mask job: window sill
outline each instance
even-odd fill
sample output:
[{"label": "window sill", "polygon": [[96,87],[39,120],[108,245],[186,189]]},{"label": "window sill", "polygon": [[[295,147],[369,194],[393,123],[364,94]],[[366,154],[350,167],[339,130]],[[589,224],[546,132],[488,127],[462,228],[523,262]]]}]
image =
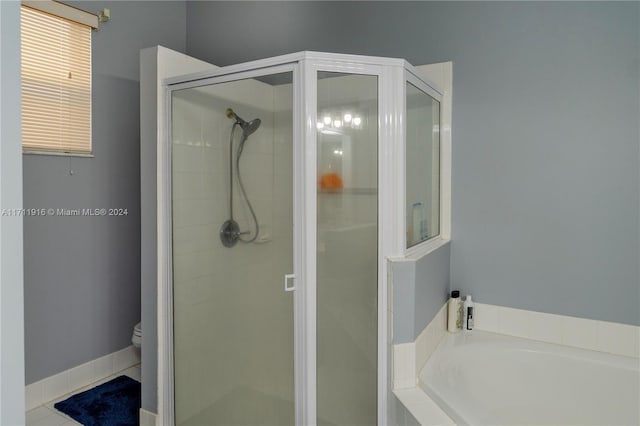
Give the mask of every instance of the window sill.
[{"label": "window sill", "polygon": [[34,155],[53,156],[72,157],[91,158],[96,157],[92,154],[75,153],[61,152],[36,151],[23,151],[23,154],[28,155]]},{"label": "window sill", "polygon": [[424,242],[418,244],[410,248],[405,250],[405,258],[415,260],[420,258],[432,252],[449,243],[451,239],[446,239],[439,235],[440,236],[435,237]]}]

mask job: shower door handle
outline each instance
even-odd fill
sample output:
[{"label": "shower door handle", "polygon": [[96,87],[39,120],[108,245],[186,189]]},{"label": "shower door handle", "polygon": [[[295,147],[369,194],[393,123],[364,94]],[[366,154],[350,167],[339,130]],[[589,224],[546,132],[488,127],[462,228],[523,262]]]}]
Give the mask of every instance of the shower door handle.
[{"label": "shower door handle", "polygon": [[[284,290],[288,292],[296,290],[295,289],[295,274],[286,274],[284,277]],[[291,282],[293,283],[290,287],[289,283]]]}]

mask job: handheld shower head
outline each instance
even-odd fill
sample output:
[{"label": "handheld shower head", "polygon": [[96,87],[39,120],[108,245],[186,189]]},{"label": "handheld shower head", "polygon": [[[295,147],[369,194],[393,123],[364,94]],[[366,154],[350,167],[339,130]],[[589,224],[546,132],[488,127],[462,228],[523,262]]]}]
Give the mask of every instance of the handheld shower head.
[{"label": "handheld shower head", "polygon": [[240,125],[243,130],[243,134],[246,138],[247,137],[252,134],[259,128],[261,124],[261,119],[257,118],[253,120],[247,123],[248,122],[246,122]]},{"label": "handheld shower head", "polygon": [[247,122],[236,114],[231,108],[226,108],[226,116],[230,119],[234,119],[237,124],[242,128],[244,137],[247,137],[256,131],[259,127],[261,123],[261,119],[257,118],[248,122]]},{"label": "handheld shower head", "polygon": [[[245,190],[240,171],[240,159],[246,142],[251,134],[258,130],[262,120],[256,118],[247,122],[236,114],[231,108],[227,108],[225,113],[228,118],[235,120],[230,132],[229,145],[229,213],[230,218],[223,224],[220,230],[220,238],[224,247],[233,247],[236,243],[239,240],[245,243],[250,243],[256,240],[260,232],[260,226],[255,212]],[[242,136],[237,146],[235,158],[235,166],[239,189],[253,218],[255,229],[252,239],[242,239],[241,235],[250,233],[250,231],[240,232],[240,228],[233,218],[233,196],[234,190],[233,183],[234,175],[233,171],[234,167],[234,133],[237,125],[242,129]]]}]

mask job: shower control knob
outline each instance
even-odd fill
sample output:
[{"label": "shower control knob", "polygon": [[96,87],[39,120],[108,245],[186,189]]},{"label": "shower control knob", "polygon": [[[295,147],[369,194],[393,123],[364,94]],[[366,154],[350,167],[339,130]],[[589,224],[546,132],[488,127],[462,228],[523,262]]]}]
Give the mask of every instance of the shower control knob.
[{"label": "shower control knob", "polygon": [[221,241],[224,246],[229,248],[234,246],[237,242],[241,234],[238,224],[232,219],[228,219],[221,227],[219,233]]}]

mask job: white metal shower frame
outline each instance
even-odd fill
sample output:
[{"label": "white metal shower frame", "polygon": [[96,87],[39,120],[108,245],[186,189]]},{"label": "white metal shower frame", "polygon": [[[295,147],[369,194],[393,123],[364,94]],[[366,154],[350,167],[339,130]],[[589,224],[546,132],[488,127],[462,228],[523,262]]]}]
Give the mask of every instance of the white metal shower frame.
[{"label": "white metal shower frame", "polygon": [[390,337],[388,307],[389,285],[387,259],[406,254],[405,191],[405,152],[406,80],[441,102],[443,93],[427,81],[406,60],[304,51],[172,78],[164,80],[165,132],[158,150],[158,276],[160,306],[158,312],[159,358],[158,403],[159,424],[173,425],[175,421],[174,403],[171,214],[171,94],[177,90],[286,72],[293,72],[293,95],[294,265],[295,284],[294,305],[294,343],[295,417],[297,425],[316,425],[316,314],[317,170],[317,75],[319,71],[378,76],[378,331],[377,424],[386,424],[390,369]]}]

